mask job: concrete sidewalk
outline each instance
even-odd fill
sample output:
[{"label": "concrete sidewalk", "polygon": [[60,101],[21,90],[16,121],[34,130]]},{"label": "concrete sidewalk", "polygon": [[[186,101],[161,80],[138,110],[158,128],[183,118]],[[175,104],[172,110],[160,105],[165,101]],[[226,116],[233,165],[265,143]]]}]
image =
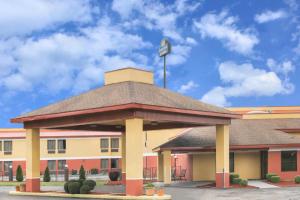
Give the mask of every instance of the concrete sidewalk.
[{"label": "concrete sidewalk", "polygon": [[279,187],[268,183],[261,180],[249,180],[248,183],[248,185],[256,187],[262,189],[274,188],[278,188]]}]

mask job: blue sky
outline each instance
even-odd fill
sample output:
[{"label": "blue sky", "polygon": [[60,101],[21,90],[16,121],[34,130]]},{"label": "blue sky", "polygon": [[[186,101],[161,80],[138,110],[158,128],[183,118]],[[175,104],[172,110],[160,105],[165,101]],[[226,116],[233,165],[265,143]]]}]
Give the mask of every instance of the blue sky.
[{"label": "blue sky", "polygon": [[156,84],[162,86],[162,59],[158,57],[158,47],[162,38],[168,38],[173,46],[172,52],[167,58],[167,68],[168,72],[167,83],[170,89],[203,101],[221,106],[258,106],[299,105],[300,96],[299,92],[300,82],[299,62],[300,58],[300,4],[295,0],[218,1],[214,0],[193,1],[185,0],[167,1],[151,0],[147,1],[137,0],[118,0],[112,1],[96,0],[92,1],[84,0],[79,1],[45,0],[11,0],[0,2],[0,127],[14,127],[18,125],[10,124],[9,119],[18,115],[103,85],[103,72],[121,67],[132,66],[152,70],[155,74]]}]

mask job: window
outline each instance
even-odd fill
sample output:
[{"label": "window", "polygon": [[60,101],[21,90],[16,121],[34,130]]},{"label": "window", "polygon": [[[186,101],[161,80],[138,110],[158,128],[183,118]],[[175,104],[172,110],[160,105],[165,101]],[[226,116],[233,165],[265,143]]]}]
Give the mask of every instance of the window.
[{"label": "window", "polygon": [[0,141],[0,151],[2,151],[2,141]]},{"label": "window", "polygon": [[230,157],[229,155],[230,163],[230,172],[234,172],[234,152],[230,152]]},{"label": "window", "polygon": [[100,165],[101,169],[108,169],[108,159],[101,159],[101,167]]},{"label": "window", "polygon": [[297,171],[297,151],[282,151],[281,154],[281,171]]},{"label": "window", "polygon": [[4,173],[7,177],[9,175],[9,171],[11,165],[12,167],[12,161],[4,161]]},{"label": "window", "polygon": [[118,152],[119,150],[119,138],[111,138],[111,152]]},{"label": "window", "polygon": [[66,160],[58,160],[58,170],[59,174],[64,174],[65,164],[66,166]]},{"label": "window", "polygon": [[101,152],[108,152],[109,148],[109,139],[107,138],[101,138],[100,140],[100,144]]},{"label": "window", "polygon": [[111,167],[112,169],[117,168],[118,168],[118,159],[111,159]]},{"label": "window", "polygon": [[66,141],[64,138],[63,140],[59,140],[57,141],[58,145],[58,153],[65,153],[66,151]]},{"label": "window", "polygon": [[47,140],[47,147],[48,153],[55,153],[56,141],[54,140]]},{"label": "window", "polygon": [[12,154],[12,141],[4,141],[4,154]]},{"label": "window", "polygon": [[50,172],[55,172],[56,170],[56,161],[54,160],[48,160],[48,167]]}]

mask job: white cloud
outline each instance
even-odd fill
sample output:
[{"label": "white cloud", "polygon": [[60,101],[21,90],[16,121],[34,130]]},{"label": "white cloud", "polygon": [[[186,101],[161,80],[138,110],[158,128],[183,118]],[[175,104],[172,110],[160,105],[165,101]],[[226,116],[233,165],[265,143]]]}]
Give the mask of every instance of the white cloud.
[{"label": "white cloud", "polygon": [[197,2],[193,2],[186,0],[177,0],[174,4],[170,5],[165,5],[159,1],[155,0],[146,1],[140,0],[114,0],[112,4],[112,10],[118,13],[124,21],[124,26],[129,29],[139,26],[144,27],[149,30],[158,30],[162,32],[163,36],[168,37],[176,41],[180,42],[184,42],[184,38],[182,36],[180,32],[180,27],[177,26],[177,20],[182,16],[188,14],[195,11],[202,3]]},{"label": "white cloud", "polygon": [[285,11],[281,10],[273,11],[267,10],[263,12],[263,13],[255,15],[255,18],[254,18],[256,22],[260,23],[264,23],[276,20],[287,17],[287,13]]},{"label": "white cloud", "polygon": [[238,18],[233,16],[229,16],[228,11],[223,11],[218,14],[211,13],[204,15],[199,21],[194,21],[194,25],[204,39],[207,37],[219,40],[230,50],[244,55],[251,54],[255,45],[259,43],[259,40],[255,34],[249,29],[238,29],[236,25]]},{"label": "white cloud", "polygon": [[[100,85],[103,71],[130,65],[131,66],[145,67],[148,62],[139,51],[151,47],[152,44],[143,40],[140,36],[123,32],[121,28],[105,23],[99,23],[97,27],[80,29],[80,34],[55,33],[49,36],[37,39],[29,38],[22,43],[16,44],[16,46],[7,52],[14,58],[5,62],[18,67],[3,73],[0,84],[8,90],[23,91],[38,90],[44,90],[54,93],[68,90],[77,93],[91,88],[96,85]],[[0,67],[8,65],[0,63]]]},{"label": "white cloud", "polygon": [[197,85],[194,81],[191,80],[185,84],[181,85],[181,86],[178,91],[178,92],[183,93],[189,92],[188,91],[198,87],[198,83]]},{"label": "white cloud", "polygon": [[234,97],[262,96],[273,96],[279,94],[289,94],[293,92],[294,86],[286,79],[282,80],[276,73],[272,71],[268,71],[254,67],[252,64],[248,63],[241,64],[237,64],[231,61],[220,63],[219,68],[219,73],[221,81],[224,83],[224,86],[218,86],[214,88],[208,92],[203,96],[201,100],[205,102],[215,104],[221,106],[230,106],[230,103],[227,98]]},{"label": "white cloud", "polygon": [[67,22],[74,22],[83,23],[91,21],[91,10],[89,2],[86,0],[80,1],[44,0],[28,0],[24,1],[14,0],[10,0],[8,1],[0,1],[0,36],[5,37],[10,37],[14,35],[25,35],[35,31],[43,30],[43,31],[51,29],[56,25],[60,25]]},{"label": "white cloud", "polygon": [[281,63],[277,63],[274,59],[270,58],[268,58],[267,61],[267,65],[271,71],[275,71],[274,72],[282,74],[286,76],[291,72],[293,72],[295,70],[295,66],[293,65],[292,61],[288,60],[289,61],[285,61]]}]

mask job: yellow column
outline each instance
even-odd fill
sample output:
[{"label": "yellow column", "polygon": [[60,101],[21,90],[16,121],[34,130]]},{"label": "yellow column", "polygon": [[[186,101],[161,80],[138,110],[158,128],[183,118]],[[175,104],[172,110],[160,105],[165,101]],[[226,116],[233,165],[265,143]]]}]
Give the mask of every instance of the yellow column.
[{"label": "yellow column", "polygon": [[129,119],[125,121],[126,127],[126,148],[125,146],[126,152],[126,189],[126,195],[138,196],[143,194],[143,154],[144,146],[143,123],[143,119],[133,118],[135,119]]},{"label": "yellow column", "polygon": [[121,139],[122,145],[122,184],[125,184],[126,182],[126,133],[124,132],[123,131]]},{"label": "yellow column", "polygon": [[227,125],[217,125],[216,128],[216,187],[219,188],[225,188],[229,187],[229,126]]},{"label": "yellow column", "polygon": [[29,192],[39,192],[40,190],[40,130],[38,129],[27,129],[26,132],[26,191]]},{"label": "yellow column", "polygon": [[163,156],[162,152],[159,152],[158,155],[158,163],[157,161],[158,165],[158,169],[157,167],[158,171],[158,181],[160,181],[160,182],[164,181],[164,167],[163,160]]},{"label": "yellow column", "polygon": [[171,184],[171,151],[169,150],[167,150],[162,152],[163,156],[163,176],[164,184],[167,185]]}]

